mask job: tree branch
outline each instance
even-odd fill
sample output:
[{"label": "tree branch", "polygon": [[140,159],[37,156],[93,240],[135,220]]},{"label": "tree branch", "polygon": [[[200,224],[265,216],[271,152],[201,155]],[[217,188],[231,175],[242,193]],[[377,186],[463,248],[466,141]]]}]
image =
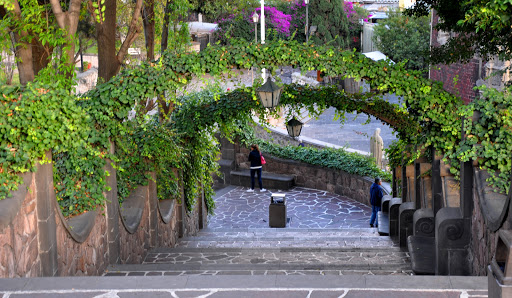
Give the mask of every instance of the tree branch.
[{"label": "tree branch", "polygon": [[58,24],[60,28],[65,29],[66,29],[66,13],[64,13],[60,4],[59,0],[50,0],[50,5],[51,3],[52,10],[56,18]]},{"label": "tree branch", "polygon": [[143,2],[143,0],[137,0],[132,17],[126,39],[124,41],[117,55],[117,60],[121,63],[126,55],[129,47],[135,40],[139,34],[140,33],[140,29],[137,25],[138,20],[141,14],[141,10]]}]

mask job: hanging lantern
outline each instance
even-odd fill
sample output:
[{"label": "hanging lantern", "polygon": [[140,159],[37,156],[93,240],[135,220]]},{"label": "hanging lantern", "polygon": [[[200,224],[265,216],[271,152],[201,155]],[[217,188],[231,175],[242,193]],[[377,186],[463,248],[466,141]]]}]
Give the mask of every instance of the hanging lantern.
[{"label": "hanging lantern", "polygon": [[294,138],[300,136],[301,130],[303,126],[303,123],[298,120],[294,117],[286,123],[286,126],[289,136],[294,137]]},{"label": "hanging lantern", "polygon": [[268,78],[266,82],[260,87],[256,90],[260,98],[262,105],[266,108],[272,108],[276,107],[279,103],[279,101],[281,94],[282,88],[281,88],[273,82],[272,82],[270,78]]}]

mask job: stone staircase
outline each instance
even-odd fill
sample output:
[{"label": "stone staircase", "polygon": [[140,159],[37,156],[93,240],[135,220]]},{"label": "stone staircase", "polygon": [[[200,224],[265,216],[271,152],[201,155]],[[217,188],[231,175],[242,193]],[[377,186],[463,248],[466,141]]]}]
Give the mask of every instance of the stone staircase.
[{"label": "stone staircase", "polygon": [[203,229],[195,236],[182,238],[175,248],[156,248],[149,251],[142,264],[111,265],[103,275],[108,276],[166,276],[189,275],[411,275],[411,267],[408,252],[402,251],[388,236],[379,236],[376,229],[366,228],[340,229],[297,229],[249,228],[238,229],[234,228]]}]

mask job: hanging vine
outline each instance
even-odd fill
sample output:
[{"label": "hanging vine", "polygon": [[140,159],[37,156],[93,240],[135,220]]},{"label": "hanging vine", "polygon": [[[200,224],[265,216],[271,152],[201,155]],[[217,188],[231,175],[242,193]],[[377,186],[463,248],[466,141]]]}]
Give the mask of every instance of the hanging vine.
[{"label": "hanging vine", "polygon": [[[392,127],[403,141],[411,145],[432,146],[457,163],[456,151],[460,138],[461,117],[456,112],[461,103],[457,97],[444,91],[441,84],[424,79],[421,72],[406,70],[403,63],[391,64],[385,61],[374,62],[360,54],[326,46],[311,46],[291,40],[268,41],[265,45],[234,40],[227,46],[210,46],[200,53],[179,50],[168,52],[157,62],[143,62],[138,68],[126,68],[110,81],[99,85],[81,98],[77,98],[51,85],[33,82],[24,89],[3,87],[0,108],[2,151],[2,171],[0,175],[0,198],[5,198],[20,182],[17,173],[31,170],[36,159],[43,157],[46,150],[53,149],[55,153],[66,152],[69,162],[61,162],[64,172],[74,175],[56,175],[56,184],[67,194],[58,201],[63,209],[68,208],[68,216],[89,210],[105,200],[102,193],[106,188],[106,173],[103,169],[106,159],[126,158],[109,154],[110,141],[129,132],[126,128],[128,113],[141,99],[158,98],[173,107],[163,119],[169,119],[161,125],[175,130],[176,150],[182,152],[166,160],[171,164],[185,171],[186,205],[191,208],[197,195],[197,185],[203,183],[211,211],[213,210],[212,191],[207,185],[210,181],[209,171],[215,170],[214,156],[217,152],[211,140],[213,128],[219,128],[225,133],[235,129],[237,122],[248,118],[253,110],[263,118],[269,113],[260,105],[253,88],[242,87],[232,92],[204,94],[188,102],[170,95],[188,84],[194,76],[230,74],[234,68],[265,68],[274,73],[283,65],[298,67],[303,71],[318,70],[329,76],[342,76],[366,81],[370,86],[370,92],[350,94],[335,87],[314,88],[294,85],[285,86],[281,103],[309,109],[332,106],[341,111],[371,114]],[[390,104],[382,98],[385,93],[395,93],[401,98],[398,105]],[[153,153],[163,146],[164,137],[147,148]],[[75,148],[85,148],[81,154],[75,154]],[[211,146],[205,151],[204,142]],[[91,180],[85,184],[84,176]],[[143,133],[139,138],[149,137]]]}]

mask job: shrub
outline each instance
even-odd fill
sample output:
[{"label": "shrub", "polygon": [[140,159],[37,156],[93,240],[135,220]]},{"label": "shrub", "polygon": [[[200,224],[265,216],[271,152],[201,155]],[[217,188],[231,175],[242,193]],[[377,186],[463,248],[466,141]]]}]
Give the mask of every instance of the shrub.
[{"label": "shrub", "polygon": [[390,173],[381,170],[377,167],[373,158],[361,154],[348,152],[343,149],[326,148],[318,149],[313,147],[283,146],[262,140],[257,140],[256,143],[260,144],[260,148],[263,152],[271,154],[278,157],[295,160],[315,165],[341,170],[350,174],[360,175],[358,176],[380,177],[386,181],[391,181],[392,177]]}]

